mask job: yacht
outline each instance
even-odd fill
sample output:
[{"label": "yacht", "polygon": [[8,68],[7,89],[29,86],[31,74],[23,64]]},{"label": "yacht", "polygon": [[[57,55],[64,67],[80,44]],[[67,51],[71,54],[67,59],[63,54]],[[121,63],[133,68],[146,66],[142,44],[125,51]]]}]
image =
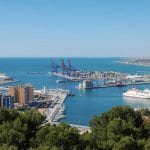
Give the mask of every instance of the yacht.
[{"label": "yacht", "polygon": [[123,96],[128,97],[139,98],[146,99],[150,99],[150,90],[148,89],[140,90],[135,88],[131,88],[133,89],[130,89],[123,93]]}]

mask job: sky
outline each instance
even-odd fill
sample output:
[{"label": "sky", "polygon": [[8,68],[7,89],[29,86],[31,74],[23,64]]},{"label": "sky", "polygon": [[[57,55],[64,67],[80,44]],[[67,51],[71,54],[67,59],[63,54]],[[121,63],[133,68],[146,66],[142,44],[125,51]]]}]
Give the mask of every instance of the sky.
[{"label": "sky", "polygon": [[0,0],[0,57],[133,57],[150,56],[150,0]]}]

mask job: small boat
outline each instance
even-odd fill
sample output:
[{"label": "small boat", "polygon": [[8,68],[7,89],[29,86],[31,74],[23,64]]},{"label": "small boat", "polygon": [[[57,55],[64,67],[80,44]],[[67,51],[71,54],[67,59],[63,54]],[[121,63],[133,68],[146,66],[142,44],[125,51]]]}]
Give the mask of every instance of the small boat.
[{"label": "small boat", "polygon": [[67,80],[56,80],[56,84],[57,83],[67,82]]}]

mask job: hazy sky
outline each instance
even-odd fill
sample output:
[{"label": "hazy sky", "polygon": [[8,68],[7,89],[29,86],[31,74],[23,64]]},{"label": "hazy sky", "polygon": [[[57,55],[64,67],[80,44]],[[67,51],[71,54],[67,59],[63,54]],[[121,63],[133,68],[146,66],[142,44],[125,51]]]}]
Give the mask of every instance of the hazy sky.
[{"label": "hazy sky", "polygon": [[20,56],[25,57],[29,56],[44,57],[55,57],[53,56],[62,57],[66,56],[69,57],[89,57],[132,56],[150,56],[150,0],[0,0],[0,57]]}]

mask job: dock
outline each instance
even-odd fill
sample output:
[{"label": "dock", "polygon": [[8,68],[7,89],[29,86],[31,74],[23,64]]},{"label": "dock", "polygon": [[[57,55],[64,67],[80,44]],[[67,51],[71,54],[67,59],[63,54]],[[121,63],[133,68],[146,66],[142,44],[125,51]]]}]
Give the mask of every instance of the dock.
[{"label": "dock", "polygon": [[95,85],[87,87],[79,87],[79,86],[76,88],[81,89],[92,89],[103,88],[116,87],[122,87],[126,86],[139,85],[146,84],[150,84],[150,81],[145,81],[141,82],[135,82],[125,83],[121,85],[111,84],[109,84],[105,85],[107,84],[103,85],[102,84],[100,85]]},{"label": "dock", "polygon": [[[64,111],[65,111],[65,107],[64,103],[67,97],[69,96],[73,96],[73,95],[69,90],[59,89],[60,88],[54,89],[48,89],[45,87],[41,90],[34,90],[34,94],[36,97],[35,101],[31,102],[31,107],[34,107],[40,112],[46,116],[46,121],[50,123],[52,122],[56,122],[60,121],[60,120],[65,118]],[[44,108],[40,103],[40,102],[44,102],[43,103]],[[40,104],[39,105],[37,104],[36,103],[36,102]]]},{"label": "dock", "polygon": [[[58,121],[54,121],[56,120],[56,117],[61,109],[64,105],[64,103],[67,97],[70,96],[70,91],[61,89],[46,89],[45,87],[41,90],[35,90],[36,95],[37,93],[42,94],[46,94],[47,96],[47,94],[51,95],[53,100],[51,100],[55,103],[54,107],[51,108],[51,107],[46,108],[46,114],[45,112],[46,118],[46,119],[42,125],[40,126],[43,126],[47,124],[54,125],[59,125],[59,119]],[[77,128],[80,132],[80,134],[82,134],[86,132],[91,132],[91,128],[87,126],[78,125],[72,124],[68,124],[72,127],[73,127]],[[37,100],[40,102],[48,102],[48,100]]]},{"label": "dock", "polygon": [[47,113],[48,113],[47,116],[46,120],[51,124],[55,118],[59,111],[63,105],[67,97],[67,94],[63,94],[62,96],[61,94],[61,100],[60,98],[59,103],[58,103],[53,107],[55,108],[50,109],[52,108],[48,108]]}]

